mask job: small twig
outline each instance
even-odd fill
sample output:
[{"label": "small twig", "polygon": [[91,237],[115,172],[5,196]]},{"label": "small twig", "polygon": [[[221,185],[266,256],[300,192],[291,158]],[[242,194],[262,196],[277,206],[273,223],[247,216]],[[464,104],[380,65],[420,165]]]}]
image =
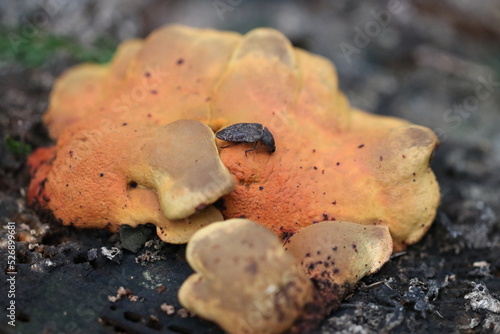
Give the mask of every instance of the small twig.
[{"label": "small twig", "polygon": [[391,255],[391,259],[393,259],[407,254],[407,252],[405,251],[400,251],[402,252],[398,252]]},{"label": "small twig", "polygon": [[384,281],[380,281],[367,285],[366,285],[362,288],[366,289],[369,289],[373,287],[379,286],[379,285],[387,283],[385,281],[384,279]]}]

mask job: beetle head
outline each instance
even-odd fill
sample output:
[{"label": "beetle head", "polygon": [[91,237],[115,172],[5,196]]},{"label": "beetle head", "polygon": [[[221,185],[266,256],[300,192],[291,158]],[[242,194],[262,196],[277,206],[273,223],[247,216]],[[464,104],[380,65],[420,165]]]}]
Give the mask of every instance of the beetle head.
[{"label": "beetle head", "polygon": [[261,142],[266,148],[269,153],[274,153],[276,148],[274,138],[271,132],[266,128],[264,128],[262,136]]}]

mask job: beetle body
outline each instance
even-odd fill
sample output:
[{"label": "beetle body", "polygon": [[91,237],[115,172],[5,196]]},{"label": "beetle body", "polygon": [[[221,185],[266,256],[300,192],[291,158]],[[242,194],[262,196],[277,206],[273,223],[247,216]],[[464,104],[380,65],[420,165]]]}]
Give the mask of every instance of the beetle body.
[{"label": "beetle body", "polygon": [[[273,134],[265,127],[259,123],[236,123],[225,128],[216,133],[216,137],[219,139],[237,144],[242,143],[255,143],[253,148],[245,151],[245,153],[255,150],[258,143],[260,142],[266,149],[268,153],[272,153],[276,150]],[[234,145],[234,144],[222,147],[223,148]]]}]

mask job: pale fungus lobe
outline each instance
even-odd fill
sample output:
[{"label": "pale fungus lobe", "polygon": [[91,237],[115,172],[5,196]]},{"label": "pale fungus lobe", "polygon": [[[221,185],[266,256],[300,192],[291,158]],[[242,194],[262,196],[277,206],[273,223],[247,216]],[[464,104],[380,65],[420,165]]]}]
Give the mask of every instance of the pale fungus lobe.
[{"label": "pale fungus lobe", "polygon": [[299,266],[293,256],[286,253],[279,240],[269,230],[254,222],[244,219],[233,219],[222,222],[214,223],[194,234],[187,246],[186,255],[188,262],[196,272],[185,281],[178,294],[181,304],[201,317],[217,322],[221,327],[230,333],[279,333],[289,328],[296,319],[303,311],[305,305],[312,300],[312,286],[307,276]]},{"label": "pale fungus lobe", "polygon": [[346,284],[350,285],[354,284],[363,277],[377,271],[389,260],[393,245],[387,226],[366,226],[355,223],[343,221],[325,221],[304,228],[290,238],[285,246],[286,251],[297,259],[306,273],[319,284],[331,289],[335,286],[339,288]]},{"label": "pale fungus lobe", "polygon": [[285,246],[286,251],[295,257],[300,264],[303,270],[313,282],[315,287],[315,302],[316,308],[312,309],[302,317],[303,322],[314,321],[322,318],[340,305],[345,296],[350,293],[360,279],[379,270],[389,259],[393,248],[392,239],[387,226],[379,226],[375,225],[369,226],[343,221],[324,221],[304,228],[290,238]]},{"label": "pale fungus lobe", "polygon": [[[31,158],[33,177],[29,201],[39,203],[66,224],[99,227],[162,221],[163,231],[168,234],[172,227],[166,221],[181,219],[194,212],[203,215],[203,209],[224,193],[223,217],[227,219],[244,216],[265,226],[284,239],[303,228],[324,220],[350,221],[368,226],[388,225],[397,252],[421,239],[433,222],[440,199],[439,186],[430,166],[430,160],[439,140],[430,129],[396,118],[370,114],[351,107],[339,88],[335,67],[326,59],[294,47],[280,32],[272,29],[255,29],[244,35],[235,33],[173,25],[158,29],[142,40],[124,42],[109,65],[81,65],[67,71],[56,82],[44,120],[53,139],[57,140],[57,148],[36,151]],[[215,144],[195,144],[198,137],[174,135],[162,128],[176,121],[190,119],[204,123],[216,132],[243,123],[243,137],[222,133],[216,143],[218,147],[237,142],[242,144],[220,149],[220,158],[236,182],[232,193],[232,181],[219,162],[206,160],[204,151],[215,153]],[[199,140],[214,140],[213,135],[201,130]],[[250,135],[256,123],[263,127],[256,138]],[[165,147],[160,146],[161,137],[170,142]]]},{"label": "pale fungus lobe", "polygon": [[234,180],[220,159],[215,143],[215,136],[212,130],[206,125],[198,121],[188,120],[180,120],[155,129],[153,136],[145,140],[138,153],[137,158],[133,158],[134,164],[130,165],[129,178],[146,187],[156,191],[164,215],[169,219],[173,220],[185,218],[204,208],[214,202],[222,196],[231,192],[234,187]]}]

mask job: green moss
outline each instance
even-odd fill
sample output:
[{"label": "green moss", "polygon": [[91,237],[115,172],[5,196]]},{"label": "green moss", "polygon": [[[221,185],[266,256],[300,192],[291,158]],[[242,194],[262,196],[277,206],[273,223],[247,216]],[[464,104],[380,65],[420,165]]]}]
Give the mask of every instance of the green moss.
[{"label": "green moss", "polygon": [[12,154],[20,156],[27,156],[31,153],[32,149],[31,145],[18,141],[14,139],[9,136],[7,136],[5,140],[7,147]]},{"label": "green moss", "polygon": [[70,39],[69,37],[52,35],[39,30],[34,36],[25,37],[21,31],[21,27],[16,27],[10,28],[0,27],[0,63],[18,62],[27,67],[32,68],[40,67],[57,53],[62,52],[68,54],[79,62],[94,62],[101,63],[108,62],[114,54],[117,44],[106,38],[99,38],[94,44],[89,47],[83,46]]}]

